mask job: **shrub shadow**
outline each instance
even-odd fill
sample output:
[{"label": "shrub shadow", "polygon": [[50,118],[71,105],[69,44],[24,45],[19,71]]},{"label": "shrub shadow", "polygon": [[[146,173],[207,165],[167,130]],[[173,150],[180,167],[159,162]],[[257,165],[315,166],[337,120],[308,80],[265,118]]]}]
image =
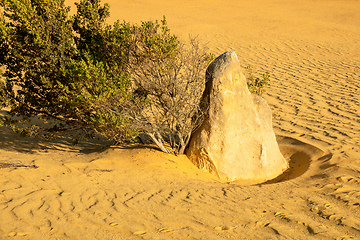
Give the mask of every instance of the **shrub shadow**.
[{"label": "shrub shadow", "polygon": [[18,133],[13,132],[10,128],[2,126],[0,129],[0,150],[20,152],[23,153],[28,153],[32,154],[41,151],[56,150],[77,151],[87,149],[100,149],[108,146],[112,143],[102,138],[81,141],[79,144],[74,145],[73,141],[70,137],[64,136],[60,136],[59,138],[52,140],[47,140],[43,137],[35,137],[23,136]]}]

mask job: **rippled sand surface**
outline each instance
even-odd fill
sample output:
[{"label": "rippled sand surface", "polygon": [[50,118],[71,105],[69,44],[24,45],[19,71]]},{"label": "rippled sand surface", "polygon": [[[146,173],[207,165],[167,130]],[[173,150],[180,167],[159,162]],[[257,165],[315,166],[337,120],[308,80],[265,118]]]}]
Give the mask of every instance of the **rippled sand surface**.
[{"label": "rippled sand surface", "polygon": [[109,23],[121,18],[136,23],[145,20],[161,19],[165,14],[171,31],[186,40],[189,35],[196,36],[216,55],[232,49],[236,52],[243,67],[251,65],[255,73],[270,72],[271,82],[264,96],[273,111],[273,123],[283,155],[290,161],[290,169],[278,178],[263,184],[249,186],[234,182],[230,184],[218,181],[214,176],[199,171],[183,156],[177,157],[165,154],[150,146],[103,147],[105,143],[84,143],[78,146],[72,146],[65,141],[45,142],[38,139],[22,138],[4,128],[0,128],[0,239],[360,239],[360,13],[360,2],[355,0],[284,1],[256,0],[225,2],[210,0],[192,1],[188,0],[176,1],[146,0],[140,1],[110,0],[111,16]]}]

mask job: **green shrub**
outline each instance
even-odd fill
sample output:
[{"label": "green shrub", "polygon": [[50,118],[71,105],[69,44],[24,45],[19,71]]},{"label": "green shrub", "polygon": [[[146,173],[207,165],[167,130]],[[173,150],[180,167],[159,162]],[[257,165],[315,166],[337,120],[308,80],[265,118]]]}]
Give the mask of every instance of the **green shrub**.
[{"label": "green shrub", "polygon": [[[27,1],[3,0],[0,5],[5,9],[1,17],[1,38],[0,53],[3,57],[0,61],[1,65],[6,67],[2,97],[7,100],[7,106],[11,108],[10,112],[11,116],[21,116],[21,120],[13,120],[13,118],[3,118],[3,122],[24,134],[38,135],[41,130],[53,135],[65,130],[81,130],[87,136],[92,136],[97,132],[102,132],[106,125],[110,126],[121,132],[129,132],[129,122],[126,117],[119,114],[119,109],[115,106],[106,110],[100,105],[104,102],[119,101],[126,101],[129,97],[126,89],[131,83],[128,77],[119,66],[108,61],[103,61],[107,53],[104,39],[108,41],[112,39],[105,39],[105,19],[109,15],[108,6],[100,7],[98,0],[82,1],[77,5],[78,11],[74,17],[68,16],[69,8],[64,6],[64,0],[41,0]],[[35,127],[21,127],[21,123],[25,123],[35,116],[48,120],[57,120],[57,124],[45,128],[41,126]],[[113,135],[108,137],[114,140],[122,140]],[[116,109],[116,113],[111,112]]]},{"label": "green shrub", "polygon": [[[0,65],[6,69],[3,74],[4,80],[0,80],[0,102],[3,107],[10,108],[9,113],[11,117],[2,117],[0,122],[25,135],[45,135],[52,138],[65,131],[74,131],[80,134],[75,138],[92,137],[99,133],[117,143],[130,141],[140,133],[148,134],[163,151],[170,152],[163,144],[168,142],[175,153],[183,153],[192,131],[192,119],[202,116],[197,105],[204,85],[203,74],[210,58],[193,38],[189,47],[184,46],[168,29],[165,18],[161,21],[149,21],[136,25],[118,21],[111,25],[106,25],[106,20],[109,15],[109,5],[100,5],[100,0],[81,0],[76,5],[78,10],[74,16],[69,16],[69,7],[64,6],[64,0],[1,0],[0,5],[4,9],[0,16]],[[49,125],[27,124],[35,117],[53,123]]]},{"label": "green shrub", "polygon": [[254,76],[250,65],[249,64],[246,68],[248,74],[247,79],[247,83],[249,90],[252,94],[261,95],[265,90],[264,88],[266,87],[268,83],[270,78],[270,74],[267,72],[266,72],[263,74],[260,75],[262,76],[261,78],[257,78]]}]

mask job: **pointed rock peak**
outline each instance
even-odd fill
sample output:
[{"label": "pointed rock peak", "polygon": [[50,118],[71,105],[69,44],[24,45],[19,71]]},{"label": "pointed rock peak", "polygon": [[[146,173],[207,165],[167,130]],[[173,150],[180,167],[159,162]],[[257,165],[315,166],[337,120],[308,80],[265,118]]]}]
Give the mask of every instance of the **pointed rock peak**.
[{"label": "pointed rock peak", "polygon": [[250,94],[246,83],[246,79],[241,70],[239,61],[235,52],[229,51],[217,57],[207,70],[207,82],[202,101],[202,107],[206,114],[205,120],[192,136],[187,153],[187,155],[192,162],[201,169],[217,174],[219,177],[230,181],[239,180],[255,183],[265,182],[276,177],[288,168],[288,164],[280,152],[272,126],[272,118],[271,111],[265,100],[259,96]]}]

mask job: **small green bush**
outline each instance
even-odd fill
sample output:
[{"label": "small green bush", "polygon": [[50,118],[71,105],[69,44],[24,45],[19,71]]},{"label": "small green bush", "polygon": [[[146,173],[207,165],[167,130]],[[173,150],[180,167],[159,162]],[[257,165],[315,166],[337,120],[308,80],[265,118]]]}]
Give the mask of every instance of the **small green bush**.
[{"label": "small green bush", "polygon": [[265,88],[269,82],[270,76],[271,75],[267,72],[266,72],[263,74],[261,74],[261,78],[256,78],[253,74],[252,69],[250,65],[249,64],[246,68],[248,76],[247,77],[247,83],[249,90],[252,94],[258,95],[262,95],[263,92],[265,92]]},{"label": "small green bush", "polygon": [[[106,24],[106,20],[109,16],[109,4],[101,5],[100,0],[81,0],[76,5],[77,11],[74,16],[69,15],[70,8],[64,5],[64,0],[1,0],[0,6],[3,10],[0,14],[0,67],[4,68],[3,78],[0,82],[0,107],[6,107],[10,116],[1,117],[0,122],[25,135],[44,135],[48,137],[55,137],[65,131],[76,133],[75,139],[91,137],[100,134],[117,143],[133,140],[139,133],[147,133],[164,152],[171,152],[163,145],[167,141],[175,153],[183,153],[193,128],[192,119],[202,116],[198,106],[204,84],[203,76],[209,61],[209,57],[193,38],[189,47],[182,44],[175,35],[171,34],[165,18],[160,21],[147,21],[137,25],[118,21],[111,25]],[[29,123],[35,117],[53,124],[45,125]]]}]

